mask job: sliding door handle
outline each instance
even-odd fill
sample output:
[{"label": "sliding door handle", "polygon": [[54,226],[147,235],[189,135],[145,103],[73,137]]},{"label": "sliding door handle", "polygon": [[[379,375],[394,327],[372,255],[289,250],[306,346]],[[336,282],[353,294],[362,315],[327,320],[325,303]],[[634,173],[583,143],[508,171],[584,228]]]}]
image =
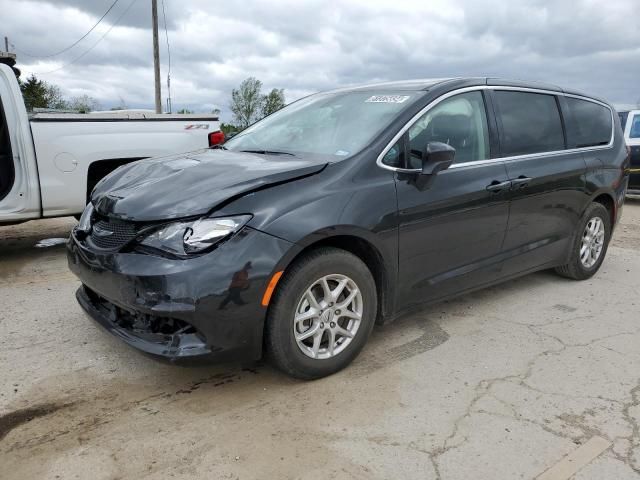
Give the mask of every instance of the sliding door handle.
[{"label": "sliding door handle", "polygon": [[512,190],[520,189],[526,187],[532,180],[532,178],[521,175],[517,178],[511,181],[512,185]]},{"label": "sliding door handle", "polygon": [[491,184],[487,185],[486,190],[490,191],[491,192],[497,193],[508,189],[511,188],[512,183],[511,181],[507,181],[499,182],[501,181],[494,180]]}]

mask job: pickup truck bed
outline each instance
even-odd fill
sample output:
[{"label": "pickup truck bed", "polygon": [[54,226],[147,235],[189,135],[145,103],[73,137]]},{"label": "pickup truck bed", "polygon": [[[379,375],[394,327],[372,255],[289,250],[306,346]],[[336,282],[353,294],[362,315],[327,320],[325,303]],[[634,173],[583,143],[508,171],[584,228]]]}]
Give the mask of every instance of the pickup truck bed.
[{"label": "pickup truck bed", "polygon": [[220,128],[216,117],[195,115],[134,114],[130,115],[87,114],[83,115],[65,114],[38,114],[30,117],[30,126],[33,135],[41,187],[43,216],[60,216],[78,213],[84,208],[88,195],[99,180],[119,166],[141,158],[171,154],[208,147],[207,133]]},{"label": "pickup truck bed", "polygon": [[209,147],[209,134],[219,131],[220,125],[216,115],[172,115],[141,112],[124,112],[85,114],[59,113],[40,113],[28,115],[13,71],[5,65],[0,65],[0,224],[15,223],[32,219],[80,214],[92,189],[99,180],[119,166],[143,158],[181,153]]}]

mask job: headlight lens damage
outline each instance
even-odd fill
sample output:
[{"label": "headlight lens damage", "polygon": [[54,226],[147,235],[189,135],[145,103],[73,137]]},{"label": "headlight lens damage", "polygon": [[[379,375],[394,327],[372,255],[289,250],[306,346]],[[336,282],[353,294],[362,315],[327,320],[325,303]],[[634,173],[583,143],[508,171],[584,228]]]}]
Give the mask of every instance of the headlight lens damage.
[{"label": "headlight lens damage", "polygon": [[213,218],[202,218],[197,220],[185,222],[177,222],[166,225],[152,232],[141,240],[139,244],[180,256],[203,252],[217,243],[235,233],[239,230],[251,219],[251,215],[238,215],[240,216]]}]

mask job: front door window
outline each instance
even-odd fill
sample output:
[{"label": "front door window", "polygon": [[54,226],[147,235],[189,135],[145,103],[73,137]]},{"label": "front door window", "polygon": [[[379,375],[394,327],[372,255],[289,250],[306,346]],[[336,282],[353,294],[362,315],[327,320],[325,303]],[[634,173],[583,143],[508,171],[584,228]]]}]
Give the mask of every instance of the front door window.
[{"label": "front door window", "polygon": [[409,130],[409,137],[410,151],[408,168],[421,168],[421,159],[422,153],[429,142],[440,142],[448,144],[456,150],[455,163],[461,163],[489,159],[489,138],[486,115],[482,93],[478,91],[474,91],[453,96],[441,102],[424,114]]}]

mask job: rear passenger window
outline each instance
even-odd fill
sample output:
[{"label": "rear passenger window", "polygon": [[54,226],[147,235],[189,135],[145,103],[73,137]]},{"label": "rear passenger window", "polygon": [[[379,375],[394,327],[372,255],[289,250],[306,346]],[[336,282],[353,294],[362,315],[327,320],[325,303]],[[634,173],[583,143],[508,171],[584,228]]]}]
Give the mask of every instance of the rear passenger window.
[{"label": "rear passenger window", "polygon": [[551,95],[513,91],[494,91],[494,98],[502,124],[501,141],[501,148],[503,156],[511,156],[563,150],[565,146],[562,124],[555,96]]},{"label": "rear passenger window", "polygon": [[610,109],[602,105],[590,101],[578,99],[566,96],[566,100],[572,120],[567,129],[568,140],[569,146],[578,148],[601,145],[606,145],[610,142],[612,133],[612,118]]}]

